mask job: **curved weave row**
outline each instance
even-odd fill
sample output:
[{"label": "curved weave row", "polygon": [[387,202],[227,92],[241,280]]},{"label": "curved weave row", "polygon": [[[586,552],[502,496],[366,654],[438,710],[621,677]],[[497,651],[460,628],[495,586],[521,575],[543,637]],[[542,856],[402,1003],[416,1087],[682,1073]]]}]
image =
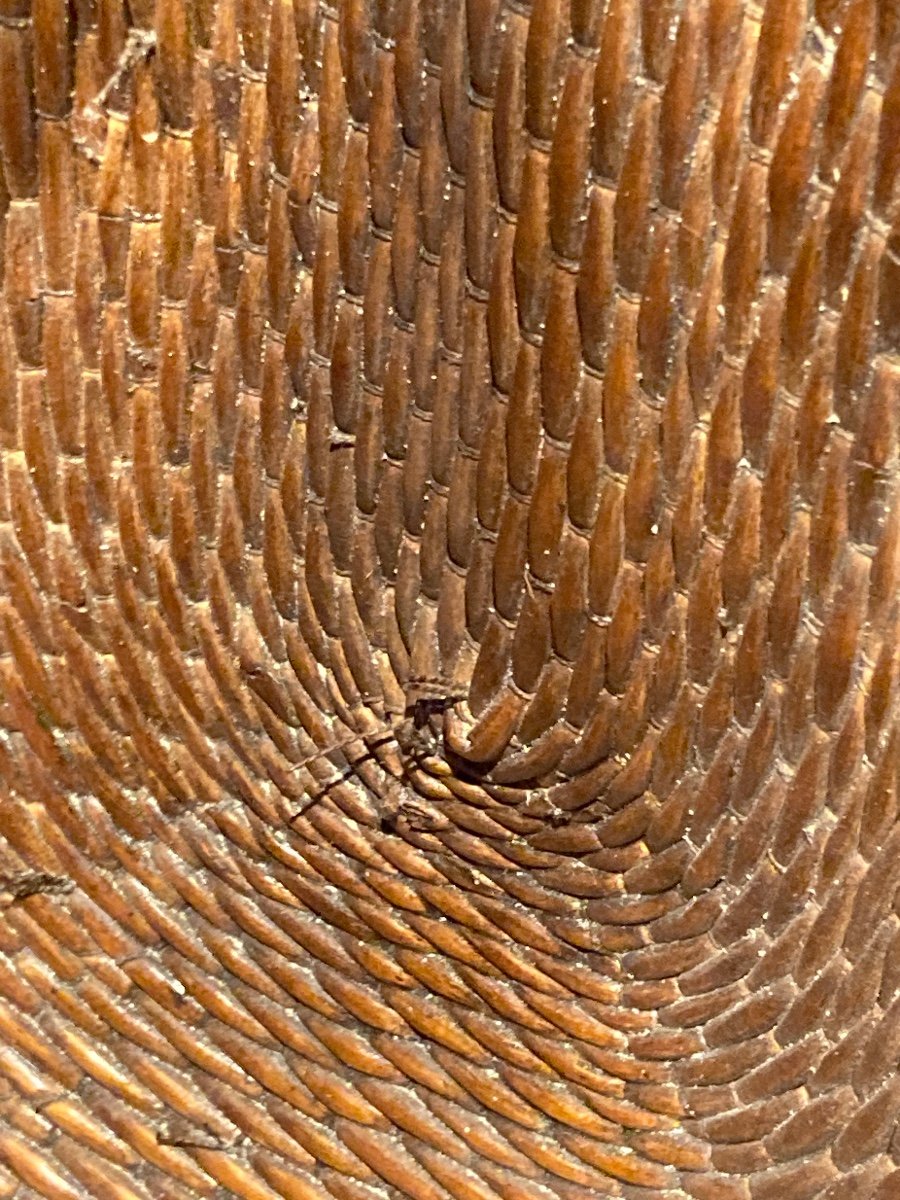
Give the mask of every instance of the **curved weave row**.
[{"label": "curved weave row", "polygon": [[884,0],[289,0],[2,0],[0,18],[0,1192],[1,1200],[318,1200],[651,1200],[895,1200],[900,1194],[900,822],[898,419],[900,415],[900,9]]}]

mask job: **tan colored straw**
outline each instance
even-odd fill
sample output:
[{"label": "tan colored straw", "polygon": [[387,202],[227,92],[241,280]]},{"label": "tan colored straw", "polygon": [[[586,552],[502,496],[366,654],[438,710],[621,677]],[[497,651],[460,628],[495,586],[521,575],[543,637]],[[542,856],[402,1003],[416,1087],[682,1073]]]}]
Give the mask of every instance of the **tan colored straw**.
[{"label": "tan colored straw", "polygon": [[898,1200],[900,1196],[900,620],[900,4],[895,0],[37,0],[0,3],[0,1200]]}]

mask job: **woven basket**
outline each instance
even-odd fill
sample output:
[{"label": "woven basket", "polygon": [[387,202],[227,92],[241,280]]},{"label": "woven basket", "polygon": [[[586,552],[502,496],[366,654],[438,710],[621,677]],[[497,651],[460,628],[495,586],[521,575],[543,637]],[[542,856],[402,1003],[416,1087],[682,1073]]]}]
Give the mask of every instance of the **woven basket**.
[{"label": "woven basket", "polygon": [[900,470],[900,7],[886,0],[2,0],[0,38],[0,1200],[591,1200],[896,1200],[900,1195],[900,698]]}]

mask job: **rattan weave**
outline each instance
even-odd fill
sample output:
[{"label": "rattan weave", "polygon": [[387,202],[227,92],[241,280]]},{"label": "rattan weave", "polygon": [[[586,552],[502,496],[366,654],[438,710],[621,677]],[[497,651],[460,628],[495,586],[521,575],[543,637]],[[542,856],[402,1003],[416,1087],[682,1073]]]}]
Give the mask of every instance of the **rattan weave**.
[{"label": "rattan weave", "polygon": [[900,589],[900,5],[891,0],[2,0],[0,30],[0,1200],[590,1200],[896,1200],[900,1195],[900,730],[898,608]]}]

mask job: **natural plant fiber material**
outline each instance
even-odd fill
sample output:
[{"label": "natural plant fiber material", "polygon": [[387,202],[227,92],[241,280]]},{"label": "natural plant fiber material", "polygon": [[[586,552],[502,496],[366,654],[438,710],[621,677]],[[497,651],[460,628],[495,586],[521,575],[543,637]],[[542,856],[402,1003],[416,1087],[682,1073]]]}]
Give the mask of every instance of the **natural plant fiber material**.
[{"label": "natural plant fiber material", "polygon": [[1,0],[0,26],[0,1200],[328,1200],[652,1200],[896,1200],[900,1195],[900,822],[898,383],[900,376],[900,9],[886,0],[156,0]]}]

